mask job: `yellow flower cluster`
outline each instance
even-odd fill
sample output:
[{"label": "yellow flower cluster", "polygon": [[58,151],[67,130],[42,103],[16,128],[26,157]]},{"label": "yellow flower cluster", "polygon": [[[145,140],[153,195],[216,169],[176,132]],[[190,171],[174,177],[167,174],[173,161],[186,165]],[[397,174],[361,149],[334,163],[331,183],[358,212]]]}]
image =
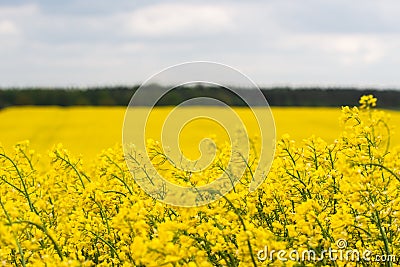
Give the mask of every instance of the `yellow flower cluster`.
[{"label": "yellow flower cluster", "polygon": [[372,95],[365,95],[360,98],[359,102],[361,106],[359,107],[363,108],[367,108],[367,109],[372,107],[376,107],[377,98],[376,98]]},{"label": "yellow flower cluster", "polygon": [[[144,193],[127,169],[121,146],[103,151],[93,166],[85,166],[81,158],[72,156],[62,145],[56,145],[49,155],[50,164],[46,164],[46,157],[40,157],[30,149],[28,142],[16,144],[14,153],[7,153],[0,148],[0,263],[4,265],[29,266],[220,266],[375,266],[395,266],[395,262],[377,262],[334,260],[326,257],[313,261],[305,259],[278,259],[276,255],[263,261],[257,257],[258,251],[267,247],[271,251],[295,249],[300,252],[308,250],[319,252],[330,248],[337,249],[336,240],[347,240],[347,249],[368,250],[374,255],[400,255],[400,149],[389,149],[390,129],[385,113],[375,110],[343,107],[343,134],[331,145],[317,137],[312,137],[297,145],[287,134],[279,140],[274,162],[266,181],[253,193],[248,190],[258,153],[251,153],[251,161],[246,163],[247,170],[234,190],[217,201],[202,207],[185,208],[169,206],[156,201]],[[211,167],[200,175],[177,170],[165,157],[155,141],[148,141],[149,150],[160,171],[172,181],[189,186],[207,183],[225,171],[226,159],[231,153],[230,146],[222,145]],[[375,105],[374,97],[364,97],[361,102],[362,106],[371,107]]]}]

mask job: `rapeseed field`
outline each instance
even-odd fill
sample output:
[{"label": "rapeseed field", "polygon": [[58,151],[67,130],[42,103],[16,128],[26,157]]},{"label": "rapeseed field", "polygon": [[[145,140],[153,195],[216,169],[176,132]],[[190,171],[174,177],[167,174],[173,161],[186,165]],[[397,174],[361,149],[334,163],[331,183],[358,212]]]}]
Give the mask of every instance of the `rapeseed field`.
[{"label": "rapeseed field", "polygon": [[[54,144],[61,143],[76,155],[83,155],[86,161],[92,160],[103,150],[121,143],[122,137],[122,131],[125,109],[121,107],[72,107],[68,108],[52,107],[13,107],[0,111],[0,142],[4,148],[11,149],[18,141],[29,140],[32,148],[41,154],[47,154]],[[341,130],[339,117],[341,112],[339,108],[272,107],[278,139],[288,133],[292,139],[299,142],[314,135],[319,137],[330,143],[339,137]],[[224,132],[219,128],[214,127],[211,131],[207,131],[207,126],[216,126],[205,122],[204,132],[193,129],[200,125],[192,124],[182,130],[181,142],[185,143],[184,147],[192,148],[194,143],[196,147],[192,151],[197,155],[197,141],[202,137],[217,133],[223,136]],[[386,111],[391,117],[389,122],[394,128],[392,142],[393,146],[400,145],[400,129],[396,129],[395,126],[400,125],[400,112],[394,111]],[[165,117],[171,108],[155,108],[154,113],[160,118]],[[155,126],[153,137],[157,136],[160,127],[155,120],[149,128],[149,132]],[[256,126],[249,124],[250,129]]]},{"label": "rapeseed field", "polygon": [[[264,183],[254,192],[248,191],[257,160],[257,137],[253,137],[254,150],[246,164],[246,170],[236,187],[217,201],[199,207],[185,208],[163,204],[148,196],[138,185],[126,165],[121,143],[121,132],[124,110],[119,108],[10,108],[0,112],[0,255],[0,263],[6,266],[196,266],[395,266],[399,264],[400,250],[400,154],[398,138],[393,129],[400,121],[400,113],[376,110],[376,99],[371,96],[363,96],[358,107],[328,108],[273,108],[277,131],[275,158]],[[198,185],[226,171],[226,160],[232,149],[226,144],[221,128],[212,134],[217,144],[217,154],[209,168],[196,174],[177,169],[168,162],[157,140],[157,121],[149,134],[148,151],[154,153],[152,159],[158,170],[175,183],[190,186]],[[206,120],[200,133],[199,125],[186,128],[181,134],[192,136],[183,140],[181,146],[197,151],[197,141],[209,134]],[[158,108],[159,119],[169,108]],[[190,156],[197,157],[196,151]]]}]

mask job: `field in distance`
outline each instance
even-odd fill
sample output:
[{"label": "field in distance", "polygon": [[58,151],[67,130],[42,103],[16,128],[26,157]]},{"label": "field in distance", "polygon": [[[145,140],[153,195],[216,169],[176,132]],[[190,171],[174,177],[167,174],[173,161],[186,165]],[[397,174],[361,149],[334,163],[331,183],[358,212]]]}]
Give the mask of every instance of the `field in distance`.
[{"label": "field in distance", "polygon": [[[72,107],[68,108],[52,107],[12,107],[0,111],[0,144],[4,149],[10,150],[18,141],[29,140],[32,148],[43,155],[56,144],[61,143],[75,155],[83,155],[86,160],[93,158],[104,149],[121,144],[122,140],[122,129],[125,112],[125,108],[119,107]],[[298,142],[313,135],[323,138],[326,142],[332,142],[339,137],[342,128],[339,122],[341,112],[340,108],[307,108],[291,107],[285,108],[273,107],[272,112],[274,116],[278,140],[284,134],[288,134]],[[183,128],[180,138],[180,145],[193,155],[187,155],[197,157],[199,152],[197,148],[200,140],[213,134],[219,139],[224,140],[227,136],[222,127],[211,121],[202,120],[188,124]],[[161,124],[170,111],[171,107],[160,107],[153,111],[154,118],[148,126],[148,136],[157,139],[160,132]],[[390,125],[400,125],[400,111],[387,111],[391,116]],[[394,129],[392,139],[392,146],[400,144],[400,134]],[[245,120],[250,112],[240,108],[234,108]],[[250,135],[256,131],[256,123],[249,121],[248,126]],[[219,107],[207,107],[215,112],[219,112]],[[190,112],[197,107],[188,107],[185,112]]]}]

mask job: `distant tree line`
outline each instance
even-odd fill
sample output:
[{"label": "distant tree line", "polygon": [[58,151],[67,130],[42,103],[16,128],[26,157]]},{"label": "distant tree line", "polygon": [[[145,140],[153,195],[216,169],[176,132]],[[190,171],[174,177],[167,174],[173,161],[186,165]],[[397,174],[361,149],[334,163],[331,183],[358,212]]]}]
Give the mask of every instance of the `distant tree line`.
[{"label": "distant tree line", "polygon": [[[138,88],[138,86],[128,87],[119,86],[121,87],[103,87],[84,89],[75,89],[59,88],[47,89],[34,88],[0,89],[0,109],[11,106],[25,106],[29,105],[40,106],[127,106],[132,96]],[[346,105],[358,105],[358,99],[365,94],[374,94],[378,99],[379,107],[383,108],[400,109],[400,90],[383,90],[348,88],[305,88],[275,87],[273,88],[263,88],[262,91],[271,106],[330,106],[334,107]],[[243,100],[226,88],[199,85],[187,87],[179,87],[166,93],[156,104],[161,106],[170,105],[176,105],[186,100],[201,96],[210,97],[221,101],[231,106],[245,106]],[[239,89],[245,95],[249,89]]]}]

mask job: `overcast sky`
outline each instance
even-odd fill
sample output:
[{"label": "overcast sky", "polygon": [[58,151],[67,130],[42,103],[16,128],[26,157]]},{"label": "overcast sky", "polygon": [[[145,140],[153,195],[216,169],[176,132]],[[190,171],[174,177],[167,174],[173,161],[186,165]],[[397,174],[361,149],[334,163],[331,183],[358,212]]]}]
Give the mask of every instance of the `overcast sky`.
[{"label": "overcast sky", "polygon": [[195,60],[214,61],[227,64],[240,70],[261,86],[280,85],[367,86],[400,88],[400,1],[287,1],[283,0],[259,1],[201,1],[73,0],[65,1],[43,0],[22,1],[18,0],[0,0],[0,87],[17,86],[77,86],[138,84],[163,68],[179,63]]}]

